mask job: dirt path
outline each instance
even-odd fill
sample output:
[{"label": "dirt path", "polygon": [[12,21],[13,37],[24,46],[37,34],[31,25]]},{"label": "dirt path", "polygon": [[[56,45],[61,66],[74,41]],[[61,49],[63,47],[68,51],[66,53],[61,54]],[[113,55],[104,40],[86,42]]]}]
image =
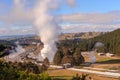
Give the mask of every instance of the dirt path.
[{"label": "dirt path", "polygon": [[91,70],[82,69],[70,68],[66,69],[69,70],[78,71],[82,72],[94,74],[100,75],[104,75],[109,77],[118,78],[120,77],[120,73],[107,72],[103,72]]},{"label": "dirt path", "polygon": [[[67,68],[67,70],[78,71],[80,72],[93,74],[105,76],[115,78],[120,78],[120,73],[116,73],[107,71],[101,72],[103,71],[98,71],[94,70],[94,67],[92,71],[92,67],[91,70],[83,69],[69,68]],[[56,66],[52,65],[49,67],[60,69],[63,67],[61,66]],[[99,68],[95,68],[98,69],[99,69]],[[101,69],[102,68],[100,68],[100,69]]]}]

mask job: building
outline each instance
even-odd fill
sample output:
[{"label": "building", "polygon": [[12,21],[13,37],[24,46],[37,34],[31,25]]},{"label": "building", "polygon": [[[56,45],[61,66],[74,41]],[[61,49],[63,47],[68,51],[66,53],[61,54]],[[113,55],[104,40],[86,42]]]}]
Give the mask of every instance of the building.
[{"label": "building", "polygon": [[63,67],[64,69],[72,67],[71,63],[65,63],[67,64],[63,64]]},{"label": "building", "polygon": [[111,53],[106,53],[106,56],[109,57],[114,57],[116,55]]},{"label": "building", "polygon": [[105,56],[105,53],[99,53],[96,55],[101,56]]}]

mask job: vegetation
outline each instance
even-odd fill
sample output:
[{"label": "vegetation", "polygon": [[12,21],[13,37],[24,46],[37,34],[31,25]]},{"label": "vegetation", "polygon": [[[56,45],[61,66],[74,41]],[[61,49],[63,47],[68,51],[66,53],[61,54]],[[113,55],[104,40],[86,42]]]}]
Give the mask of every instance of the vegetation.
[{"label": "vegetation", "polygon": [[[62,78],[62,77],[58,79],[59,78],[51,77],[49,76],[47,72],[38,71],[40,72],[40,74],[35,70],[37,72],[35,72],[31,70],[32,66],[31,68],[32,64],[34,67],[35,65],[31,63],[29,63],[29,66],[28,63],[24,63],[25,66],[26,64],[28,67],[28,69],[25,68],[24,70],[20,69],[25,67],[18,65],[18,63],[10,63],[5,62],[1,60],[0,61],[0,80],[67,80]],[[86,75],[82,75],[80,78],[80,76],[76,76],[71,79],[72,80],[85,80]],[[19,63],[19,64],[24,65],[22,63]],[[20,68],[15,68],[18,67]],[[34,69],[36,68],[35,66]]]},{"label": "vegetation", "polygon": [[43,64],[47,66],[48,68],[50,64],[48,58],[47,57],[43,60]]},{"label": "vegetation", "polygon": [[99,59],[98,58],[97,62],[102,62],[112,60],[116,60],[110,57],[103,57]]},{"label": "vegetation", "polygon": [[58,48],[58,50],[55,55],[53,60],[54,64],[59,65],[69,63],[73,66],[76,65],[77,66],[83,63],[84,63],[84,58],[81,54],[81,50],[79,49],[77,45],[78,43],[78,41],[70,40],[63,40],[65,41],[61,41],[61,43],[57,44]]},{"label": "vegetation", "polygon": [[16,46],[13,44],[13,45],[10,43],[5,43],[5,40],[2,44],[0,41],[0,58],[5,56],[8,55],[9,55],[9,51],[10,49],[11,51],[12,47]]},{"label": "vegetation", "polygon": [[2,44],[0,44],[0,57],[2,57],[6,55],[7,55],[7,49],[8,47]]},{"label": "vegetation", "polygon": [[61,64],[62,58],[63,58],[63,54],[61,50],[58,50],[55,55],[54,59],[53,60],[54,64],[58,65]]},{"label": "vegetation", "polygon": [[[79,39],[67,40],[68,39],[64,40],[61,40],[60,43],[57,44],[58,50],[55,55],[54,60],[53,59],[54,64],[58,65],[66,63],[71,63],[73,65],[77,65],[77,66],[83,63],[84,62],[84,58],[81,54],[81,51],[90,51],[94,49],[97,49],[97,52],[109,53],[113,53],[117,55],[120,55],[120,35],[119,37],[120,33],[120,29],[118,29],[112,32],[108,32],[106,33],[91,39],[87,39],[83,40]],[[97,42],[104,44],[102,45],[104,46],[99,46],[95,47],[95,46]]]},{"label": "vegetation", "polygon": [[105,45],[98,48],[97,49],[98,52],[104,52],[104,53],[108,52],[113,53],[117,55],[120,55],[120,29],[119,29],[115,30],[116,31],[106,33],[100,36],[98,36],[94,38],[87,41],[85,42],[87,43],[83,45],[91,45],[92,47],[87,46],[86,48],[87,50],[91,50],[95,44],[96,42],[100,42],[104,44]]},{"label": "vegetation", "polygon": [[[54,60],[53,59],[54,64],[59,65],[67,63],[72,63],[70,64],[78,66],[84,62],[84,58],[81,54],[81,51],[90,51],[94,48],[98,49],[97,50],[97,52],[104,52],[104,53],[108,52],[113,53],[119,55],[120,55],[120,29],[118,29],[112,32],[108,32],[104,34],[91,39],[83,40],[79,39],[67,40],[68,39],[60,41],[60,43],[57,43],[58,50],[55,55]],[[41,66],[37,66],[37,65],[30,62],[26,62],[22,63],[14,62],[16,63],[0,61],[0,79],[3,80],[51,80],[52,78],[46,73],[45,72],[47,69],[49,65],[49,60],[47,58],[43,61],[43,65]],[[9,54],[7,54],[7,53],[10,48],[9,46],[1,44],[0,47],[0,57],[2,57]],[[85,77],[88,75],[84,75],[80,76],[76,75],[72,80],[85,80]],[[94,47],[97,42],[100,42],[104,44],[104,46],[96,47]],[[106,59],[102,59],[97,62],[101,62],[106,61]],[[108,60],[111,61],[111,59]],[[116,61],[119,62],[119,60]]]},{"label": "vegetation", "polygon": [[[117,29],[117,30],[110,32],[108,32],[106,33],[91,39],[87,39],[83,40],[80,39],[68,40],[61,41],[61,45],[59,46],[63,46],[65,47],[61,49],[63,49],[63,53],[67,53],[65,51],[66,49],[65,48],[71,49],[73,52],[74,54],[75,52],[75,51],[77,48],[82,51],[90,51],[94,48],[95,49],[96,48],[98,53],[99,52],[108,53],[106,52],[117,54],[115,55],[120,55],[120,35],[119,37],[120,33],[120,29]],[[103,44],[103,46],[94,47],[96,46],[94,45],[98,42],[99,42]]]},{"label": "vegetation", "polygon": [[74,58],[74,64],[77,66],[81,65],[80,64],[85,62],[84,57],[78,52],[82,52],[78,49],[76,49],[76,51],[73,56]]},{"label": "vegetation", "polygon": [[120,29],[118,29],[112,32],[109,32],[103,35],[97,37],[93,39],[92,38],[93,42],[101,42],[105,45],[101,48],[103,48],[101,52],[108,52],[113,53],[119,55],[120,55]]},{"label": "vegetation", "polygon": [[[30,62],[28,63],[19,63],[15,62],[17,63],[12,63],[10,62],[8,63],[1,60],[0,61],[0,79],[3,80],[51,80],[47,73],[44,73],[41,67],[40,68],[36,65]],[[41,73],[43,74],[40,74]]]},{"label": "vegetation", "polygon": [[71,63],[69,64],[74,65],[74,60],[73,56],[67,55],[65,55],[62,60],[61,62],[62,64]]},{"label": "vegetation", "polygon": [[82,74],[80,77],[77,73],[76,76],[73,76],[72,80],[86,80],[86,77],[89,75],[87,74]]}]

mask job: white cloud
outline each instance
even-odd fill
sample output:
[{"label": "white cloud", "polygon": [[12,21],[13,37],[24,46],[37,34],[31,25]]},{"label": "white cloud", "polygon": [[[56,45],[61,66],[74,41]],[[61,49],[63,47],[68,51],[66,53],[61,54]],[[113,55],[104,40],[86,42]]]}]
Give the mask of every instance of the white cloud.
[{"label": "white cloud", "polygon": [[[19,28],[5,27],[1,27],[0,30],[0,35],[4,36],[9,35],[18,35],[31,34],[36,34],[36,29],[32,27],[19,29]],[[24,27],[25,27],[25,26],[24,25]]]},{"label": "white cloud", "polygon": [[78,25],[74,24],[65,24],[63,25],[62,26],[62,31],[65,32],[69,33],[72,32],[72,33],[79,32],[90,32],[94,31],[103,32],[115,30],[115,29],[120,28],[120,24],[109,24],[111,25],[107,24],[76,24]]},{"label": "white cloud", "polygon": [[62,27],[63,31],[66,32],[79,32],[94,31],[109,31],[114,30],[118,28],[120,28],[120,11],[111,11],[113,12],[103,13],[81,13],[69,14],[68,16],[68,14],[60,16],[60,19],[66,24],[62,25]]},{"label": "white cloud", "polygon": [[[7,6],[3,5],[5,6],[1,6],[3,10],[4,8],[7,12],[8,11],[9,12],[3,15],[1,12],[0,15],[0,24],[1,22],[0,27],[0,35],[13,35],[22,34],[20,35],[25,34],[35,34],[35,32],[36,32],[34,28],[31,27],[32,26],[33,18],[32,13],[33,15],[32,9],[26,9],[25,6],[26,3],[24,2],[27,0],[14,0],[14,1],[13,5],[9,8],[7,8],[7,11],[6,9]],[[30,27],[26,27],[29,26],[30,26]]]},{"label": "white cloud", "polygon": [[87,23],[110,23],[116,20],[120,20],[120,12],[119,14],[113,13],[74,13],[76,14],[71,14],[67,15],[69,14],[63,15],[60,17],[63,21],[70,22],[74,22]]},{"label": "white cloud", "polygon": [[70,6],[75,6],[76,5],[76,1],[74,0],[67,0],[67,1]]},{"label": "white cloud", "polygon": [[23,0],[14,0],[14,4],[11,8],[10,12],[9,12],[5,15],[1,15],[0,13],[0,21],[2,21],[6,24],[24,24],[22,25],[26,24],[24,25],[28,24],[31,24],[33,19],[32,13],[33,15],[32,10],[26,10],[24,4],[26,3],[23,3]]},{"label": "white cloud", "polygon": [[[77,32],[94,31],[108,31],[113,30],[119,28],[120,28],[120,11],[110,11],[112,12],[104,13],[79,13],[67,14],[59,16],[59,18],[62,20],[59,20],[65,23],[67,22],[68,24],[63,25],[62,27],[62,31],[65,32]],[[36,32],[34,28],[32,27],[30,27],[24,28],[25,27],[26,26],[30,26],[28,25],[32,26],[33,20],[34,20],[33,13],[33,9],[32,9],[33,7],[26,8],[26,5],[28,5],[29,1],[34,1],[32,0],[14,0],[14,2],[13,6],[10,7],[12,8],[6,8],[6,6],[5,5],[0,3],[0,22],[4,22],[1,24],[0,25],[0,35],[15,34],[20,34],[18,33],[25,34],[34,33]],[[70,5],[74,6],[75,4],[74,0],[66,0],[68,1]],[[8,13],[3,15],[3,14],[2,10],[4,9],[10,9]],[[14,26],[23,27],[23,28],[23,29],[12,29],[11,26]],[[73,23],[72,25],[70,24],[69,23]],[[7,26],[8,27],[3,27],[3,26]],[[37,0],[35,0],[36,3]]]}]

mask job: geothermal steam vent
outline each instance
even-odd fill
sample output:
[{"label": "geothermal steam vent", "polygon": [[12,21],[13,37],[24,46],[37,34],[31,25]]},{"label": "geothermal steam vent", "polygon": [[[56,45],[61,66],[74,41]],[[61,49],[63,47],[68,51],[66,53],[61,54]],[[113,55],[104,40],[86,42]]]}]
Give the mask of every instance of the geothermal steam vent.
[{"label": "geothermal steam vent", "polygon": [[[55,42],[57,39],[58,33],[57,29],[58,25],[57,26],[54,20],[54,16],[52,16],[50,15],[48,9],[49,11],[51,4],[50,6],[52,0],[41,0],[38,4],[36,8],[35,9],[35,15],[36,19],[35,21],[35,25],[39,31],[39,35],[41,39],[41,40],[44,44],[44,48],[40,51],[39,57],[39,59],[41,55],[43,59],[47,57],[50,61],[52,61],[55,53],[57,49],[55,43]],[[40,58],[39,60],[41,60]]]},{"label": "geothermal steam vent", "polygon": [[[54,11],[59,7],[60,3],[65,2],[62,0],[40,0],[35,8],[35,15],[34,13],[35,19],[35,26],[36,26],[39,33],[40,38],[43,43],[44,43],[44,47],[40,52],[39,56],[39,60],[41,60],[40,58],[41,56],[44,60],[46,57],[51,61],[52,61],[55,53],[57,49],[56,46],[55,41],[56,43],[57,39],[59,32],[60,32],[58,27],[59,27],[56,22],[55,19],[55,18],[51,11]],[[71,5],[73,5],[74,0],[65,0]]]}]

